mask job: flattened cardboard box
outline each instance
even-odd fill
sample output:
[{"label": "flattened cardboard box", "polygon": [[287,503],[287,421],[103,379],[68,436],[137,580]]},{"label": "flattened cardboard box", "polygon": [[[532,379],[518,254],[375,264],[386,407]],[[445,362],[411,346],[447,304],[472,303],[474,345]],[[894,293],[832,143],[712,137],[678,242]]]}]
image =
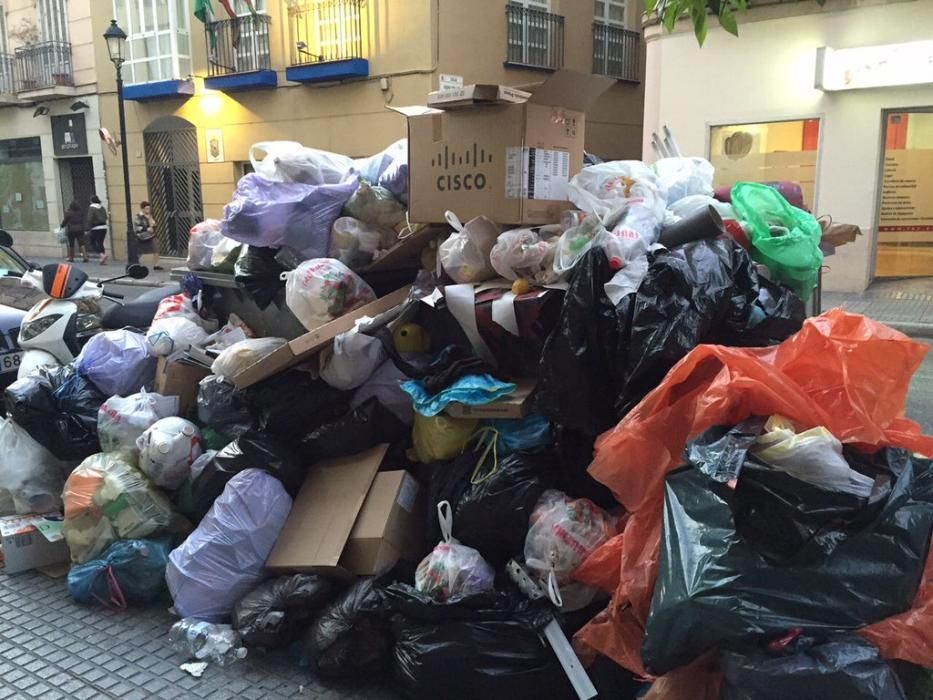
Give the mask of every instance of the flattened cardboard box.
[{"label": "flattened cardboard box", "polygon": [[527,101],[515,104],[476,105],[465,109],[443,110],[424,106],[392,108],[408,118],[409,142],[409,214],[412,221],[423,223],[444,222],[446,210],[453,210],[463,222],[482,214],[501,224],[537,224],[558,223],[561,210],[572,206],[567,201],[567,183],[582,168],[585,128],[585,110],[616,81],[605,77],[561,70],[535,89]]},{"label": "flattened cardboard box", "polygon": [[531,97],[531,93],[508,86],[485,84],[464,85],[458,88],[434,91],[429,93],[427,102],[429,106],[435,106],[447,109],[472,106],[478,103],[488,103],[509,104],[526,102]]},{"label": "flattened cardboard box", "polygon": [[390,566],[402,555],[415,554],[420,538],[419,488],[412,476],[403,471],[377,472],[389,446],[381,445],[354,456],[321,462],[311,467],[265,567],[273,571],[316,571],[347,577],[354,575],[370,575]]},{"label": "flattened cardboard box", "polygon": [[356,320],[365,316],[375,317],[405,302],[411,286],[401,288],[300,336],[290,341],[236,375],[233,380],[234,384],[241,389],[248,387],[266,378],[283,371],[309,358],[333,340],[339,334],[350,330],[354,327]]}]

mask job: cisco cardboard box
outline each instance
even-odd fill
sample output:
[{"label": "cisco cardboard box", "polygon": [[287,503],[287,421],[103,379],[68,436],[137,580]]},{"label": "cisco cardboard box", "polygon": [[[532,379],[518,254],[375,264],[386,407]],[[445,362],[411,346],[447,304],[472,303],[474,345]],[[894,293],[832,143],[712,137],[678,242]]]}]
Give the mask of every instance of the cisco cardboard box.
[{"label": "cisco cardboard box", "polygon": [[606,77],[561,70],[535,89],[527,101],[514,104],[477,105],[460,109],[443,110],[431,107],[403,107],[394,109],[408,117],[409,145],[409,211],[411,222],[436,223],[445,221],[445,211],[452,210],[463,221],[482,215],[502,224],[537,224],[558,223],[561,210],[567,208],[567,183],[582,168],[585,130],[585,110],[616,81]]}]

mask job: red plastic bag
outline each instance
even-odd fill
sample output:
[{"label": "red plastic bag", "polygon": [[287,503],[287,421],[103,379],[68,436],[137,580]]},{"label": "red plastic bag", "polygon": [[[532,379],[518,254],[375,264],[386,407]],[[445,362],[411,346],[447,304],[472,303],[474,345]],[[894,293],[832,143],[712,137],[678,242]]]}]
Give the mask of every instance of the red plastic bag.
[{"label": "red plastic bag", "polygon": [[[715,425],[735,424],[751,416],[781,414],[804,428],[826,426],[839,440],[871,450],[882,446],[900,447],[933,456],[933,437],[923,436],[917,424],[902,415],[910,380],[926,353],[926,346],[870,319],[835,309],[808,321],[799,332],[776,347],[748,349],[703,345],[694,349],[670,371],[664,381],[616,426],[598,439],[589,473],[610,488],[631,513],[622,541],[619,584],[607,609],[576,634],[577,648],[591,647],[636,673],[645,674],[640,649],[658,568],[664,476],[680,464],[686,441]],[[933,665],[933,623],[933,591],[933,572],[929,568],[912,611],[866,628],[866,635],[883,650],[926,666]],[[612,540],[603,547],[619,546]]]}]

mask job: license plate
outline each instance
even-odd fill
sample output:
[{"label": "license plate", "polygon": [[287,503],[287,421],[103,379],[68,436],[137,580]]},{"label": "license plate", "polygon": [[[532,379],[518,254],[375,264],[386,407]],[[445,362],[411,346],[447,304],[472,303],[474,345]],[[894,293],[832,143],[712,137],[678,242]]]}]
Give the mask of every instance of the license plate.
[{"label": "license plate", "polygon": [[19,368],[22,358],[23,352],[16,352],[0,355],[0,372],[4,372],[17,370]]}]

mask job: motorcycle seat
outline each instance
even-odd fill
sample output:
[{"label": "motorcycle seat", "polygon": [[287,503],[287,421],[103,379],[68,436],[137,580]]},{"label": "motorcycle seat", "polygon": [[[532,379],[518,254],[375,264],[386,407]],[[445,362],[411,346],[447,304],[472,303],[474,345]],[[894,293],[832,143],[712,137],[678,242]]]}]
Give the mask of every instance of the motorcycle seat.
[{"label": "motorcycle seat", "polygon": [[164,298],[180,293],[180,288],[176,283],[166,286],[155,288],[145,292],[134,299],[123,304],[115,304],[106,310],[103,315],[102,324],[104,329],[109,330],[121,329],[128,326],[143,329],[148,328],[151,324],[159,304]]}]

